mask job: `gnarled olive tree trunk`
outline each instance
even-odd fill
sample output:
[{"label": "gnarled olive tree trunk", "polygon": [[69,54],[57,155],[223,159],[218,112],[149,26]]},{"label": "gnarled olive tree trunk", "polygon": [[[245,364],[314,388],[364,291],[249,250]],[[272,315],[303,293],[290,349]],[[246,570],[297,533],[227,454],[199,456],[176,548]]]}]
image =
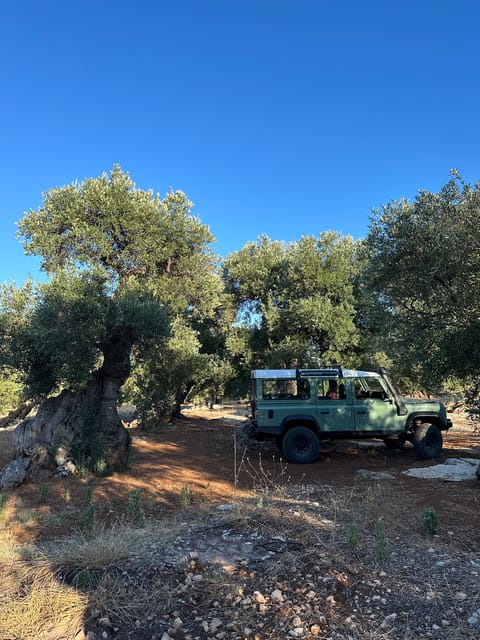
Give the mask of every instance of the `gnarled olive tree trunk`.
[{"label": "gnarled olive tree trunk", "polygon": [[46,399],[33,418],[26,418],[15,430],[13,436],[17,457],[15,468],[24,469],[24,477],[18,482],[5,480],[6,468],[0,473],[0,487],[14,486],[25,479],[38,481],[58,470],[66,475],[81,467],[100,473],[126,467],[130,443],[130,435],[123,425],[117,413],[117,400],[120,388],[130,372],[130,352],[134,340],[123,332],[119,332],[109,338],[103,349],[104,359],[102,367],[96,372],[82,391],[63,390],[58,396]]}]

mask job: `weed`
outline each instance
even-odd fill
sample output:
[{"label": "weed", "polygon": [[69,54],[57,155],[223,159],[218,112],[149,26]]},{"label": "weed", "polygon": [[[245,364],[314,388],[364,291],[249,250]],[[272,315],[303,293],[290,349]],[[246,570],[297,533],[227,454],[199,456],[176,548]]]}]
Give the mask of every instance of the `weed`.
[{"label": "weed", "polygon": [[360,533],[358,527],[353,524],[348,527],[346,537],[347,543],[352,549],[356,549],[359,545],[360,539]]},{"label": "weed", "polygon": [[42,484],[39,488],[38,495],[38,503],[41,504],[46,504],[48,500],[48,493],[49,491],[47,486],[43,485]]},{"label": "weed", "polygon": [[252,483],[252,489],[255,493],[259,493],[263,495],[278,495],[282,493],[282,487],[279,481],[286,476],[287,470],[287,466],[282,459],[277,460],[274,455],[272,458],[273,465],[272,470],[265,468],[261,454],[258,455],[258,464],[252,463],[244,450],[240,463],[236,471],[237,477],[235,485],[238,486],[238,477],[242,469],[249,477]]},{"label": "weed", "polygon": [[1,495],[0,496],[0,522],[4,522],[6,518],[7,504],[7,496],[3,494]]},{"label": "weed", "polygon": [[75,576],[73,580],[73,585],[77,588],[90,588],[96,585],[97,579],[97,574],[87,569],[83,569],[78,572]]},{"label": "weed", "polygon": [[386,560],[387,556],[388,541],[386,537],[384,528],[383,523],[379,518],[375,523],[375,528],[374,532],[375,536],[375,558],[377,562],[382,563]]},{"label": "weed", "polygon": [[141,506],[141,496],[142,490],[141,488],[135,489],[130,492],[129,497],[127,508],[127,514],[130,519],[137,523],[141,526],[145,526],[145,515]]},{"label": "weed", "polygon": [[192,493],[190,489],[189,488],[187,483],[185,483],[182,487],[180,491],[180,504],[183,509],[187,510],[190,508],[192,501]]},{"label": "weed", "polygon": [[422,520],[423,526],[426,532],[431,535],[434,535],[438,534],[439,528],[439,520],[438,515],[434,509],[430,508],[422,512]]},{"label": "weed", "polygon": [[55,528],[57,527],[66,528],[72,520],[72,516],[76,510],[72,507],[66,507],[65,509],[45,515],[44,520],[46,526]]},{"label": "weed", "polygon": [[88,460],[85,455],[82,454],[75,458],[75,463],[78,474],[81,479],[87,479],[90,473],[88,462]]},{"label": "weed", "polygon": [[95,506],[94,502],[89,502],[85,508],[80,512],[80,522],[82,530],[85,535],[91,535],[93,532],[95,517]]},{"label": "weed", "polygon": [[105,476],[109,475],[110,471],[110,470],[107,463],[105,458],[103,456],[98,458],[95,462],[94,467],[94,471],[95,475],[101,476]]},{"label": "weed", "polygon": [[86,484],[85,497],[85,502],[87,505],[93,502],[93,488],[92,483],[93,481],[91,477],[87,482]]}]

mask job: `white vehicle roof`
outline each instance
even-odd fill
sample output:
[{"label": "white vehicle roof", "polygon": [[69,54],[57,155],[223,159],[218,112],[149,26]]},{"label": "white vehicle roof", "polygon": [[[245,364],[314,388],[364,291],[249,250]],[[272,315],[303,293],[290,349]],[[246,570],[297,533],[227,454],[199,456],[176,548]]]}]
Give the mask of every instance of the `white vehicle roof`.
[{"label": "white vehicle roof", "polygon": [[355,377],[381,377],[379,373],[359,370],[354,370],[332,367],[333,368],[311,369],[278,369],[252,370],[251,377],[255,379],[294,379],[299,376],[303,378],[314,377],[342,377],[346,378]]}]

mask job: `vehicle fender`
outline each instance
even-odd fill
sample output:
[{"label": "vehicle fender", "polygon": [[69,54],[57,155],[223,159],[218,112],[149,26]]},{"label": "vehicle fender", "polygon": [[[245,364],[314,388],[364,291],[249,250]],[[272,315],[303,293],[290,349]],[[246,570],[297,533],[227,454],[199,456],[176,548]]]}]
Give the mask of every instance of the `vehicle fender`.
[{"label": "vehicle fender", "polygon": [[288,415],[281,423],[281,430],[282,434],[289,430],[292,426],[304,426],[312,429],[315,433],[319,434],[320,430],[316,421],[311,415],[305,414]]},{"label": "vehicle fender", "polygon": [[408,416],[408,420],[406,426],[407,431],[411,430],[414,426],[414,422],[417,420],[421,420],[423,422],[427,422],[429,421],[433,424],[437,425],[441,429],[445,429],[449,427],[443,423],[438,413],[432,412],[427,412],[423,411],[421,412],[416,412],[412,413]]}]

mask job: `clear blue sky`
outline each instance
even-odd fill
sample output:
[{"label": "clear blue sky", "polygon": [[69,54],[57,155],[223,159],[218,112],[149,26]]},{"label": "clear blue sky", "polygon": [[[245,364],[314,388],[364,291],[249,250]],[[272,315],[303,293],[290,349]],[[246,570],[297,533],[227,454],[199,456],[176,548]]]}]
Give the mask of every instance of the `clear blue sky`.
[{"label": "clear blue sky", "polygon": [[418,189],[438,190],[448,179],[452,166],[472,183],[480,179],[480,3],[476,0],[378,0],[136,0],[5,0],[0,7],[1,122],[0,188],[0,281],[22,281],[30,271],[36,277],[37,260],[25,257],[15,236],[16,224],[25,210],[38,208],[45,190],[101,174],[117,163],[130,172],[138,187],[151,188],[163,195],[171,187],[184,190],[195,204],[194,211],[217,238],[216,250],[223,256],[265,233],[273,239],[290,241],[331,228],[358,238],[366,234],[371,208],[402,196],[413,198]]}]

